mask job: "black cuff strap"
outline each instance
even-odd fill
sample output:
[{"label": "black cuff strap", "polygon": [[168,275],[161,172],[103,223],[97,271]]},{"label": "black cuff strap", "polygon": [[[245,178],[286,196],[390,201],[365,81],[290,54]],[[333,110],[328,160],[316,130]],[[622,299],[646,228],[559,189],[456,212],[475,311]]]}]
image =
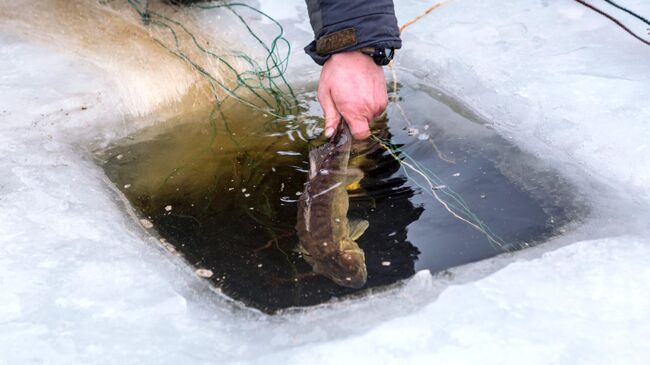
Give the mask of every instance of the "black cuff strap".
[{"label": "black cuff strap", "polygon": [[388,49],[384,48],[365,47],[358,50],[371,57],[376,64],[380,66],[386,66],[391,62],[394,57],[395,49],[393,48]]}]

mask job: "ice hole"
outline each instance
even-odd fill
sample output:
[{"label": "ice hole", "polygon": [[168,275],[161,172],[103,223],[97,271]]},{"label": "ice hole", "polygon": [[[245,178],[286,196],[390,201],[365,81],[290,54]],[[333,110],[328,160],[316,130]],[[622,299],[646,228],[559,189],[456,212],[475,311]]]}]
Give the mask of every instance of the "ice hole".
[{"label": "ice hole", "polygon": [[[363,289],[344,288],[314,273],[296,249],[296,203],[308,175],[307,150],[322,130],[314,91],[306,91],[299,95],[302,110],[296,115],[279,119],[237,103],[225,104],[222,115],[205,109],[169,120],[117,142],[96,154],[107,174],[145,221],[153,223],[152,234],[159,234],[170,251],[179,252],[195,270],[232,298],[269,313],[288,307],[313,305],[375,287],[386,286],[410,277],[420,270],[427,269],[434,273],[508,252],[536,245],[561,232],[567,224],[583,215],[585,208],[572,197],[573,187],[550,167],[537,158],[524,153],[470,113],[424,84],[400,85],[399,97],[390,104],[387,117],[373,124],[373,134],[398,148],[397,158],[415,163],[438,180],[430,186],[373,140],[356,144],[352,162],[363,170],[365,176],[359,188],[351,192],[349,217],[367,219],[371,225],[358,241],[366,256],[369,280]],[[465,216],[482,223],[487,230],[481,231],[451,214],[431,193],[440,195],[455,207],[463,207]],[[498,243],[489,237],[498,237]]]}]

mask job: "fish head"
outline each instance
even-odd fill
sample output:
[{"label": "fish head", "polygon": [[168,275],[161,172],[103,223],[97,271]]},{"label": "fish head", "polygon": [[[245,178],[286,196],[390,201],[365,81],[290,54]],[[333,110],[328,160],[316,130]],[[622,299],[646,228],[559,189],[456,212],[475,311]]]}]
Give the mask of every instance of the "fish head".
[{"label": "fish head", "polygon": [[310,168],[309,177],[312,180],[321,169],[327,170],[332,169],[339,171],[348,166],[348,163],[353,139],[347,123],[343,122],[339,124],[339,128],[329,142],[311,149],[309,153],[309,164]]},{"label": "fish head", "polygon": [[[358,247],[354,240],[349,243],[342,243],[342,247],[357,246],[354,248],[350,248],[337,251],[318,260],[313,263],[313,271],[327,277],[339,285],[352,288],[361,288],[367,282],[367,272],[364,251]],[[349,244],[354,242],[354,245]]]}]

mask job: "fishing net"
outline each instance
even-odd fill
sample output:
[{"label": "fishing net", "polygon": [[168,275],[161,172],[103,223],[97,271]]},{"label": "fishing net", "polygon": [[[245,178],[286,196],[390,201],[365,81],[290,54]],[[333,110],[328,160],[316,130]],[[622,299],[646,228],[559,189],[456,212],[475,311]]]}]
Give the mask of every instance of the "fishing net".
[{"label": "fishing net", "polygon": [[[217,123],[222,123],[232,142],[237,145],[237,139],[228,126],[228,119],[221,106],[228,100],[233,100],[253,110],[287,121],[287,116],[298,114],[298,100],[286,77],[291,49],[290,42],[285,38],[283,26],[267,14],[245,3],[233,2],[214,2],[186,0],[168,0],[172,4],[190,4],[194,8],[203,11],[225,11],[232,15],[251,42],[246,42],[246,53],[242,50],[217,51],[181,21],[159,10],[160,3],[151,3],[146,0],[127,0],[144,25],[152,29],[152,37],[162,47],[183,61],[207,82],[214,107],[209,119],[213,130],[211,144],[217,131]],[[388,141],[373,136],[374,141],[388,152],[390,156],[400,163],[407,178],[416,186],[436,200],[455,218],[482,232],[490,243],[500,248],[504,247],[503,241],[474,214],[462,197],[451,189],[431,170]],[[250,14],[263,18],[275,27],[275,34],[270,37],[256,32],[246,19]],[[444,1],[429,8],[420,16],[405,24],[401,30],[414,23],[441,5]],[[452,164],[437,147],[430,137],[428,143],[440,158]],[[398,108],[405,121],[411,123],[395,97],[391,104]],[[291,138],[291,132],[298,130],[295,121],[285,125]],[[165,183],[183,167],[175,167],[167,177]],[[397,78],[392,67],[394,80],[393,91],[397,94]],[[244,158],[255,160],[247,152],[243,150]],[[257,52],[257,56],[250,55]]]},{"label": "fishing net", "polygon": [[[246,52],[242,50],[230,50],[219,54],[206,40],[202,39],[184,23],[158,10],[154,5],[162,6],[147,0],[126,0],[140,17],[144,25],[157,30],[152,36],[159,45],[186,63],[190,68],[198,73],[209,85],[215,105],[215,116],[223,102],[231,98],[251,108],[279,117],[295,112],[296,98],[293,90],[285,78],[291,50],[290,44],[284,36],[284,31],[282,25],[263,12],[245,3],[217,2],[203,2],[188,0],[169,1],[175,4],[187,4],[192,3],[192,7],[207,11],[226,10],[238,20],[245,34],[249,36],[251,41],[246,43]],[[265,18],[275,26],[276,32],[269,40],[257,33],[245,19],[252,14]],[[261,53],[263,57],[253,57],[246,53]]]}]

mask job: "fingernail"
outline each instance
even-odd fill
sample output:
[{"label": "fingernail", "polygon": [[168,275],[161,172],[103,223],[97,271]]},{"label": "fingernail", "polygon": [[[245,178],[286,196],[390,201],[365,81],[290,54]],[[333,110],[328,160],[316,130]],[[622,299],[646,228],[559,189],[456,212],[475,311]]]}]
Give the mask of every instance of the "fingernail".
[{"label": "fingernail", "polygon": [[327,128],[326,128],[325,132],[325,136],[329,138],[330,137],[334,134],[334,128],[330,127],[329,127]]}]

